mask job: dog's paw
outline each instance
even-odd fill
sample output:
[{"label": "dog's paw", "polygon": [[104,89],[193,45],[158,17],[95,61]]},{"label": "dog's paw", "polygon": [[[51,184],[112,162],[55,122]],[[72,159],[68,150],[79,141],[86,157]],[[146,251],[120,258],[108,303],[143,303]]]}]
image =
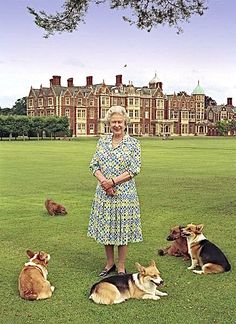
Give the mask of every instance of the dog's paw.
[{"label": "dog's paw", "polygon": [[51,291],[54,292],[55,288],[54,286],[51,286]]},{"label": "dog's paw", "polygon": [[160,297],[155,295],[155,297],[154,295],[152,299],[155,300],[159,300],[160,298]]},{"label": "dog's paw", "polygon": [[202,274],[205,273],[201,270],[193,270],[193,273],[198,274]]},{"label": "dog's paw", "polygon": [[158,295],[162,297],[164,296],[168,296],[169,295],[165,292],[158,293]]},{"label": "dog's paw", "polygon": [[187,267],[188,270],[192,270],[196,267],[192,266]]}]

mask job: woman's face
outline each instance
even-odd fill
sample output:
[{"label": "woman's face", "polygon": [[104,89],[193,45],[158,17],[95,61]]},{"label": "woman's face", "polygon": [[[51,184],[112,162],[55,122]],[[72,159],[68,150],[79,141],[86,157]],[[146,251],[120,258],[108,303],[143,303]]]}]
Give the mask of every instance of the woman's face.
[{"label": "woman's face", "polygon": [[110,126],[111,132],[115,135],[123,135],[125,130],[126,124],[125,126],[125,121],[124,116],[118,113],[114,113],[111,117],[110,122]]}]

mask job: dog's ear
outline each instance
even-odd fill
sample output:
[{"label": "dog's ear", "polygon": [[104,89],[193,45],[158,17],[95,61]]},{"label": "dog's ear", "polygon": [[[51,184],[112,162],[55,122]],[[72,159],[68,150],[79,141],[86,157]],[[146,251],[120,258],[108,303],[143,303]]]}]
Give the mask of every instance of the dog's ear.
[{"label": "dog's ear", "polygon": [[145,268],[137,262],[136,261],[135,265],[139,272],[139,273],[144,275],[145,273]]},{"label": "dog's ear", "polygon": [[198,224],[200,225],[196,225],[196,230],[199,232],[197,233],[201,233],[203,229],[204,225],[202,224]]},{"label": "dog's ear", "polygon": [[38,259],[42,261],[46,260],[45,259],[45,252],[44,251],[40,251],[38,254]]},{"label": "dog's ear", "polygon": [[30,250],[27,250],[26,252],[28,256],[30,259],[34,257],[33,256],[36,254]]},{"label": "dog's ear", "polygon": [[156,264],[154,260],[151,260],[150,265],[151,266],[156,267]]},{"label": "dog's ear", "polygon": [[179,230],[183,229],[184,228],[186,227],[183,225],[179,225]]}]

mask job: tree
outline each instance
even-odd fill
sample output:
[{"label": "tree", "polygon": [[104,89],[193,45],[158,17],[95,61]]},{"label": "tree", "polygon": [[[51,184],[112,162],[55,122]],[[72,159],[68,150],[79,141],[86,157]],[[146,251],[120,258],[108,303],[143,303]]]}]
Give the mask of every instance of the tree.
[{"label": "tree", "polygon": [[27,115],[27,108],[26,101],[26,97],[24,97],[22,98],[17,100],[12,108],[12,114],[15,115]]},{"label": "tree", "polygon": [[9,115],[13,114],[12,113],[12,109],[10,108],[1,108],[0,106],[0,115],[6,115],[4,116]]},{"label": "tree", "polygon": [[51,116],[45,118],[45,129],[51,136],[51,140],[53,135],[54,139],[56,139],[56,134],[58,133],[62,133],[68,135],[68,130],[69,124],[68,119],[67,117],[63,117]]},{"label": "tree", "polygon": [[55,14],[48,14],[44,11],[37,11],[31,7],[27,7],[29,11],[34,17],[36,25],[45,30],[45,39],[56,32],[60,33],[65,31],[72,32],[77,29],[80,23],[84,22],[84,18],[88,9],[89,5],[95,2],[96,6],[109,1],[111,9],[127,9],[130,13],[131,17],[123,16],[123,19],[131,25],[136,25],[137,28],[151,31],[151,29],[160,25],[168,25],[177,28],[177,33],[183,31],[179,24],[183,22],[188,22],[192,15],[202,15],[207,8],[206,4],[207,0],[108,0],[64,0],[64,4],[62,6],[63,11]]},{"label": "tree", "polygon": [[205,96],[205,107],[212,106],[216,106],[217,104],[217,102],[209,96]]},{"label": "tree", "polygon": [[31,117],[31,130],[37,134],[37,139],[39,140],[40,133],[42,134],[44,129],[45,123],[45,119],[44,117],[34,116],[35,117]]},{"label": "tree", "polygon": [[218,121],[217,124],[218,131],[221,136],[227,135],[229,130],[229,125],[228,121],[224,120],[220,121]]},{"label": "tree", "polygon": [[188,96],[188,95],[185,91],[181,91],[177,93],[177,96],[183,96],[181,95]]}]

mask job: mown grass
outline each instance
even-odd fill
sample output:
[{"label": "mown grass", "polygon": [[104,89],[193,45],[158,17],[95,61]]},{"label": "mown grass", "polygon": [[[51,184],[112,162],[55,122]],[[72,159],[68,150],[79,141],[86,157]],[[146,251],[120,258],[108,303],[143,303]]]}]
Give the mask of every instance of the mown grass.
[{"label": "mown grass", "polygon": [[[144,243],[130,245],[127,263],[127,269],[131,272],[135,271],[134,263],[148,264],[151,259],[155,259],[165,281],[165,285],[162,290],[167,291],[169,296],[158,301],[146,301],[130,300],[123,304],[112,306],[97,305],[88,300],[88,295],[91,285],[98,280],[97,273],[104,267],[104,254],[103,247],[87,237],[88,220],[96,183],[95,178],[91,176],[88,166],[96,145],[96,139],[80,139],[76,141],[50,141],[0,142],[0,179],[1,183],[0,252],[1,265],[0,288],[0,322],[5,323],[180,323],[234,323],[236,318],[235,305],[235,252],[236,166],[236,140],[232,138],[179,138],[174,140],[164,141],[157,139],[141,139],[142,151],[142,173],[136,178],[141,205]],[[178,258],[157,256],[157,249],[168,244],[165,238],[171,226],[188,222],[205,223],[205,236],[222,248],[232,264],[232,271],[221,275],[197,276],[186,269],[189,263]],[[20,299],[17,289],[18,275],[26,259],[25,251],[29,248],[36,250],[42,249],[52,254],[49,266],[49,279],[56,288],[52,298],[44,301],[30,302]],[[44,208],[44,202],[47,196],[63,203],[69,211],[66,217],[49,217]]]}]

